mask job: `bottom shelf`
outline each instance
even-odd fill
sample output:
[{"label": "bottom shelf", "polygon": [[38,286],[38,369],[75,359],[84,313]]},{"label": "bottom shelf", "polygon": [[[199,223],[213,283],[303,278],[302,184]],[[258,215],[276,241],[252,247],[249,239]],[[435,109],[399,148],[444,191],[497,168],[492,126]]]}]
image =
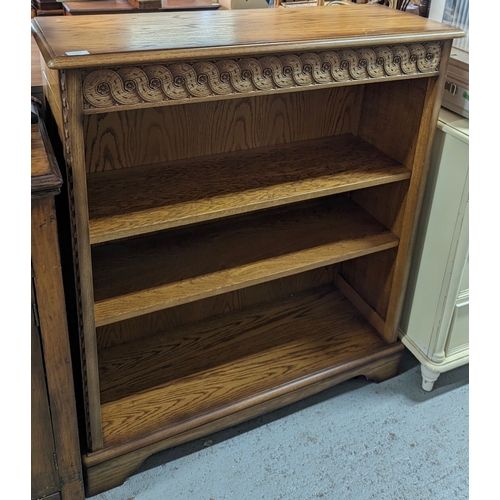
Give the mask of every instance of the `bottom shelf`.
[{"label": "bottom shelf", "polygon": [[101,409],[104,449],[136,441],[137,446],[154,433],[158,439],[165,439],[207,424],[290,393],[304,391],[310,386],[370,362],[371,358],[388,348],[387,344],[338,290],[330,284],[264,306],[248,308],[237,312],[190,325],[143,340],[106,349],[99,353],[101,392]]}]

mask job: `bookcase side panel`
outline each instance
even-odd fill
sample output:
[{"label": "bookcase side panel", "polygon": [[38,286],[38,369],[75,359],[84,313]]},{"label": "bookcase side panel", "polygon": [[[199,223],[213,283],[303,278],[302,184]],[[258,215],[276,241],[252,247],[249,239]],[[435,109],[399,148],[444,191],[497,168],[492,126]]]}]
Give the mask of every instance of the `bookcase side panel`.
[{"label": "bookcase side panel", "polygon": [[80,70],[60,71],[60,88],[62,108],[62,140],[65,160],[72,243],[78,331],[80,339],[80,353],[85,414],[83,417],[85,421],[87,447],[92,450],[102,449],[102,434],[100,408],[100,393],[94,315],[94,305],[91,256],[89,234],[87,189],[85,168],[84,133],[82,125],[81,90]]}]

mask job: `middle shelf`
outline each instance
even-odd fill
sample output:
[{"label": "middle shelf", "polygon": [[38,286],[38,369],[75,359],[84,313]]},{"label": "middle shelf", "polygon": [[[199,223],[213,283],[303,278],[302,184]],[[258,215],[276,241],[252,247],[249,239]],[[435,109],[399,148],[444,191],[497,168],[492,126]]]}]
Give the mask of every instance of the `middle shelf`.
[{"label": "middle shelf", "polygon": [[193,226],[189,226],[94,246],[92,250],[95,308],[95,322],[97,327],[249,286],[396,247],[399,242],[397,237],[371,215],[350,199],[347,193],[318,200],[304,202],[290,207],[281,207]]},{"label": "middle shelf", "polygon": [[321,138],[195,158],[88,174],[89,218],[90,243],[94,244],[243,213],[408,179],[411,174],[409,169],[360,138],[349,134]]}]

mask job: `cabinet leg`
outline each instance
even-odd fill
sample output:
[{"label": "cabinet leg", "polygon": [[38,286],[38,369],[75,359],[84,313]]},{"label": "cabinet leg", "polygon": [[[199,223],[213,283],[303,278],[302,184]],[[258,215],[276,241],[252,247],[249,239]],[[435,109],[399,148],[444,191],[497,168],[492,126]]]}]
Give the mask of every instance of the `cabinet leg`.
[{"label": "cabinet leg", "polygon": [[423,365],[421,365],[422,381],[422,388],[426,391],[431,391],[433,388],[435,382],[438,378],[441,372],[437,372],[429,369]]},{"label": "cabinet leg", "polygon": [[85,485],[86,497],[90,497],[119,486],[123,484],[127,478],[137,471],[147,457],[153,454],[137,452],[135,453],[129,453],[95,466],[91,467],[85,468]]}]

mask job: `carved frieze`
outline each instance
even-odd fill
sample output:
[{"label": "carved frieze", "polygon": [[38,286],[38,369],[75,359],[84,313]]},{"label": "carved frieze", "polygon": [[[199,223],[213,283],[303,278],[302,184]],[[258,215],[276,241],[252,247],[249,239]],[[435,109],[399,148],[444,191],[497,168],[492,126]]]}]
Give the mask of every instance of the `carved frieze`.
[{"label": "carved frieze", "polygon": [[210,61],[183,62],[175,63],[91,70],[83,75],[84,110],[140,105],[146,103],[159,103],[167,101],[185,101],[237,94],[246,94],[313,86],[328,86],[353,82],[429,74],[438,72],[441,55],[441,44],[437,42],[430,43],[358,48],[294,54],[272,55]]}]

